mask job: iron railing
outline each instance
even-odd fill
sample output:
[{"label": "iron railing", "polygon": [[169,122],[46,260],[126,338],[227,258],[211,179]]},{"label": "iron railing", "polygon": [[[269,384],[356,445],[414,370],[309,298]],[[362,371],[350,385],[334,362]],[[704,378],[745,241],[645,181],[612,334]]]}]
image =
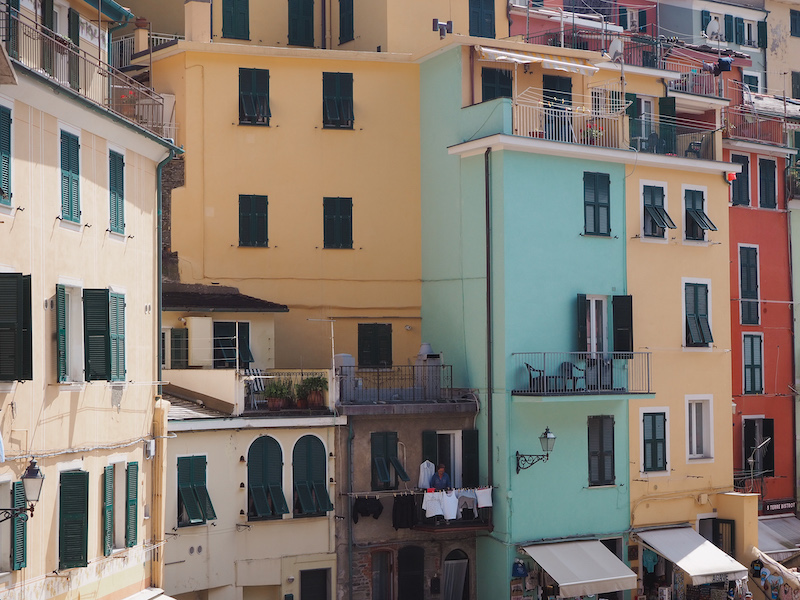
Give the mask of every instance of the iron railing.
[{"label": "iron railing", "polygon": [[512,353],[512,394],[533,396],[611,394],[652,394],[651,381],[651,352],[628,352],[601,353],[579,352],[532,352],[530,353]]},{"label": "iron railing", "polygon": [[453,397],[452,380],[452,365],[405,365],[389,367],[337,367],[336,372],[339,389],[339,403],[344,404],[412,403],[423,402],[447,402]]},{"label": "iron railing", "polygon": [[642,152],[707,160],[716,160],[716,147],[715,130],[707,123],[656,115],[650,115],[645,117],[629,119],[629,130],[631,146]]},{"label": "iron railing", "polygon": [[781,145],[785,143],[784,132],[784,120],[780,118],[761,116],[750,107],[746,106],[722,108],[722,115],[724,127],[723,136],[727,138],[771,143]]},{"label": "iron railing", "polygon": [[513,106],[514,118],[514,130],[515,134],[534,138],[610,148],[619,148],[622,136],[621,129],[623,114],[593,114],[591,110],[560,104],[541,102],[536,104],[517,102]]},{"label": "iron railing", "polygon": [[[564,48],[586,50],[601,53],[607,51],[612,40],[617,37],[616,33],[608,32],[598,29],[585,29],[569,27],[565,27],[563,31],[559,28],[533,34],[527,37],[528,43]],[[623,51],[625,65],[655,68],[660,68],[661,45],[659,40],[636,36],[626,40]]]},{"label": "iron railing", "polygon": [[[317,410],[328,411],[328,400],[324,397],[324,406],[313,406],[303,405],[302,400],[298,398],[298,386],[305,379],[312,377],[321,377],[328,380],[328,386],[330,390],[330,371],[325,369],[311,370],[284,370],[248,368],[246,369],[237,369],[238,374],[245,382],[245,399],[244,412],[258,412],[268,410],[276,410],[274,406],[270,408],[265,392],[269,390],[270,382],[278,380],[288,385],[291,394],[278,409],[283,412],[299,410],[305,412]],[[327,396],[326,392],[323,396]]]},{"label": "iron railing", "polygon": [[[117,69],[121,69],[130,65],[132,56],[135,52],[135,34],[127,34],[112,40],[109,56],[111,64]],[[183,35],[174,34],[156,33],[151,32],[148,36],[149,47],[154,49],[164,44],[177,40],[181,40],[185,39]]]},{"label": "iron railing", "polygon": [[0,3],[0,37],[11,59],[32,71],[100,106],[162,137],[171,137],[164,120],[164,101],[160,95],[112,67],[107,63],[79,48],[67,39],[22,15],[5,1]]},{"label": "iron railing", "polygon": [[463,508],[458,510],[458,518],[448,520],[442,516],[426,517],[426,511],[422,507],[425,493],[415,493],[416,524],[413,528],[423,530],[434,531],[453,529],[470,529],[483,530],[491,527],[492,523],[492,507],[474,508]]},{"label": "iron railing", "polygon": [[720,84],[714,74],[711,72],[704,71],[700,68],[679,61],[667,60],[662,61],[664,70],[667,70],[680,73],[680,78],[674,80],[670,80],[668,84],[669,89],[681,92],[705,96],[722,97],[723,93]]}]

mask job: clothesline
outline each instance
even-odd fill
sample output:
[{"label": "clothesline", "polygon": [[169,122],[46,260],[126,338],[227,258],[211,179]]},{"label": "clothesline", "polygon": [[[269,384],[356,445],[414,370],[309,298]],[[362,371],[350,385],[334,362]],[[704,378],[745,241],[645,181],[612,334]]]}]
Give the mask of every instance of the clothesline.
[{"label": "clothesline", "polygon": [[[403,495],[420,494],[427,493],[427,488],[413,488],[415,489],[393,490],[383,490],[364,492],[351,492],[343,493],[340,495],[354,498],[372,498],[391,497]],[[477,487],[470,487],[452,488],[448,491],[460,492],[461,491],[473,491],[481,489],[493,489],[498,486],[481,486]]]}]

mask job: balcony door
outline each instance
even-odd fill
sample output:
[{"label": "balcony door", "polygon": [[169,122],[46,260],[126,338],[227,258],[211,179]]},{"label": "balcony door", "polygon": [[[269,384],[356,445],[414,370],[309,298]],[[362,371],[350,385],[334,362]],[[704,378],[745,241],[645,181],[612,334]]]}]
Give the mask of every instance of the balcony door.
[{"label": "balcony door", "polygon": [[602,354],[606,352],[607,348],[607,309],[606,305],[607,299],[605,296],[595,296],[587,295],[585,298],[585,317],[586,346],[578,350],[596,354]]}]

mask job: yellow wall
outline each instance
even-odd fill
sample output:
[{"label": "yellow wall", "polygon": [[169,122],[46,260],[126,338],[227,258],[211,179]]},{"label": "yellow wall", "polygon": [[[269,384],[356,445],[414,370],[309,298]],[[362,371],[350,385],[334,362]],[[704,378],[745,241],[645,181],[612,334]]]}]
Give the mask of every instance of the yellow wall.
[{"label": "yellow wall", "polygon": [[[402,365],[416,356],[419,346],[420,277],[419,122],[418,67],[382,55],[348,54],[346,60],[319,51],[248,49],[181,43],[171,56],[154,64],[158,89],[177,95],[178,142],[186,148],[186,185],[172,193],[172,249],[178,252],[182,282],[215,282],[237,286],[242,293],[288,305],[290,312],[277,318],[275,362],[277,367],[327,367],[331,361],[330,324],[306,320],[335,318],[335,352],[357,353],[357,322],[393,323],[394,362]],[[238,68],[266,68],[270,70],[270,127],[238,126]],[[353,72],[355,125],[353,130],[322,130],[322,72]],[[238,248],[238,194],[263,194],[269,197],[269,248]],[[327,196],[353,197],[353,250],[323,249],[323,200]]]},{"label": "yellow wall", "polygon": [[791,73],[797,70],[797,57],[800,53],[800,38],[791,36],[790,23],[790,10],[798,10],[797,3],[789,0],[765,0],[764,8],[767,12],[767,24],[768,34],[766,87],[769,93],[792,96],[792,88]]}]

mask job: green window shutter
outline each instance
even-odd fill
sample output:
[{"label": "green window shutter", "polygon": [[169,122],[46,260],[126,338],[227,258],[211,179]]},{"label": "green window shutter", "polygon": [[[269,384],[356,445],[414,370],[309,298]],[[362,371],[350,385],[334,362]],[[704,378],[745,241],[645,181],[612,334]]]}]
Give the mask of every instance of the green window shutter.
[{"label": "green window shutter", "polygon": [[323,126],[329,128],[335,128],[352,129],[354,120],[353,101],[353,73],[343,73],[323,72]]},{"label": "green window shutter", "polygon": [[2,193],[0,193],[0,204],[11,205],[11,111],[5,107],[0,107],[0,188],[2,188]]},{"label": "green window shutter", "polygon": [[701,30],[705,33],[706,28],[710,22],[711,18],[710,11],[706,10],[701,10]]},{"label": "green window shutter", "polygon": [[494,7],[494,0],[469,0],[469,35],[473,36],[491,38],[495,38]]},{"label": "green window shutter", "polygon": [[248,452],[247,466],[248,474],[249,509],[248,513],[249,519],[254,517],[261,518],[273,516],[270,508],[267,493],[267,484],[265,476],[265,455],[267,454],[266,443],[267,438],[261,437],[252,443]]},{"label": "green window shutter", "polygon": [[733,154],[731,157],[731,163],[742,165],[742,171],[737,176],[732,185],[732,204],[739,206],[747,206],[750,204],[749,183],[749,157],[745,155],[739,155]]},{"label": "green window shutter", "polygon": [[744,389],[744,394],[758,394],[763,393],[763,361],[762,338],[760,335],[743,335]]},{"label": "green window shutter", "polygon": [[632,295],[612,296],[613,335],[614,352],[633,352],[634,347],[633,340]]},{"label": "green window shutter", "polygon": [[614,440],[613,436],[614,426],[613,416],[603,415],[605,416],[592,416],[588,418],[589,486],[608,485],[614,485]]},{"label": "green window shutter", "polygon": [[102,517],[103,539],[103,550],[104,556],[108,556],[113,552],[114,534],[114,475],[115,465],[109,465],[104,468],[103,477],[103,494]]},{"label": "green window shutter", "polygon": [[186,514],[189,525],[200,524],[204,522],[204,514],[194,488],[194,457],[179,457],[177,461],[178,491],[179,498]]},{"label": "green window shutter", "polygon": [[71,8],[68,11],[68,36],[71,42],[77,46],[80,44],[80,19],[78,11]]},{"label": "green window shutter", "polygon": [[757,248],[751,247],[740,247],[740,285],[741,323],[752,325],[759,323],[758,280],[758,261]]},{"label": "green window shutter", "polygon": [[397,455],[397,446],[398,444],[396,432],[387,432],[387,455],[389,462],[393,467],[395,471],[395,477],[394,487],[397,488],[397,484],[396,479],[398,478],[405,482],[410,481],[410,479]]},{"label": "green window shutter", "polygon": [[222,37],[224,38],[249,40],[249,0],[223,0],[222,5]]},{"label": "green window shutter", "polygon": [[468,488],[479,487],[479,433],[477,429],[462,430],[462,486]]},{"label": "green window shutter", "polygon": [[512,77],[510,72],[504,70],[484,67],[482,70],[482,101],[486,102],[493,99],[501,97],[512,97]]},{"label": "green window shutter", "polygon": [[126,372],[125,365],[125,302],[124,295],[113,293],[109,293],[109,335],[110,347],[111,375],[110,379],[113,381],[124,381]]},{"label": "green window shutter", "polygon": [[352,198],[340,198],[323,198],[324,225],[324,248],[348,249],[352,248]]},{"label": "green window shutter", "polygon": [[676,112],[676,99],[673,97],[661,97],[658,102],[659,108],[659,136],[664,142],[664,154],[671,154],[675,153],[676,145],[676,126],[675,122]]},{"label": "green window shutter", "polygon": [[126,479],[126,490],[125,539],[126,547],[132,547],[136,546],[138,539],[138,462],[131,462],[127,464]]},{"label": "green window shutter", "polygon": [[705,345],[713,342],[713,337],[710,328],[708,309],[708,287],[704,284],[695,284],[696,298],[696,312],[703,343]]},{"label": "green window shutter", "polygon": [[629,118],[629,122],[630,138],[637,138],[641,137],[641,101],[634,93],[626,93],[625,98],[627,106],[626,113]]},{"label": "green window shutter", "polygon": [[123,234],[125,225],[124,220],[124,157],[120,154],[113,151],[109,153],[109,179],[110,201],[110,230],[113,232]]},{"label": "green window shutter", "polygon": [[666,446],[665,413],[645,413],[643,416],[643,440],[644,460],[643,471],[662,471],[667,468],[666,451]]},{"label": "green window shutter", "polygon": [[217,517],[207,489],[206,480],[206,456],[194,456],[192,459],[192,472],[193,486],[204,520],[215,520]]},{"label": "green window shutter", "polygon": [[378,350],[378,365],[382,367],[390,367],[392,364],[392,337],[391,324],[377,324],[375,329],[376,333],[376,343]]},{"label": "green window shutter", "polygon": [[269,120],[271,113],[269,105],[269,71],[262,69],[251,69],[239,68],[239,124],[258,124],[269,125]]},{"label": "green window shutter", "polygon": [[761,208],[776,208],[776,189],[775,180],[776,164],[774,160],[766,159],[759,159],[759,203]]},{"label": "green window shutter", "polygon": [[238,322],[237,324],[239,365],[243,369],[249,368],[250,363],[254,362],[254,358],[250,349],[249,338],[250,340],[249,329],[249,323],[245,322]]},{"label": "green window shutter", "polygon": [[687,327],[686,336],[686,346],[702,345],[702,337],[700,330],[697,312],[697,284],[691,284],[687,283],[685,286],[685,310]]},{"label": "green window shutter", "polygon": [[791,74],[791,97],[796,99],[800,98],[800,72],[793,71]]},{"label": "green window shutter", "polygon": [[305,435],[296,442],[293,454],[293,474],[295,486],[296,500],[303,514],[312,514],[320,512],[325,512],[333,508],[327,492],[326,465],[326,455],[322,442],[314,436]]},{"label": "green window shutter", "polygon": [[[734,42],[734,19],[733,15],[725,14],[724,17],[724,34],[726,42]],[[736,43],[741,43],[740,41]]]},{"label": "green window shutter", "polygon": [[[27,567],[27,519],[21,514],[11,519],[11,566],[14,571]],[[12,483],[11,494],[11,508],[22,509],[26,507],[26,498],[24,488],[24,484],[20,481],[16,481]]]},{"label": "green window shutter", "polygon": [[604,173],[592,173],[584,172],[584,179],[585,234],[602,235],[606,236],[610,234],[610,182],[609,175]]},{"label": "green window shutter", "polygon": [[759,48],[767,48],[767,25],[765,21],[759,21],[757,24],[757,34],[758,38],[757,40]]},{"label": "green window shutter", "polygon": [[65,286],[59,284],[56,287],[56,307],[57,341],[56,347],[57,355],[57,381],[62,382],[67,381],[67,377],[68,351],[66,335],[66,295]]},{"label": "green window shutter", "polygon": [[339,17],[340,25],[339,44],[345,43],[354,39],[354,4],[353,0],[339,0]]},{"label": "green window shutter", "polygon": [[[393,487],[388,468],[387,432],[371,432],[371,439],[372,490],[379,490],[392,489]],[[395,435],[395,444],[396,442],[396,433]]]},{"label": "green window shutter", "polygon": [[272,501],[272,509],[276,515],[288,514],[288,508],[283,491],[283,460],[281,448],[279,444],[274,438],[269,437],[265,439],[263,448],[264,456],[263,462],[264,466],[263,477],[265,483],[268,487],[270,500]]},{"label": "green window shutter", "polygon": [[61,185],[62,219],[71,222],[80,222],[79,175],[79,141],[77,136],[61,130]]},{"label": "green window shutter", "polygon": [[790,35],[794,37],[800,37],[800,11],[790,10]]},{"label": "green window shutter", "polygon": [[18,58],[19,54],[19,0],[9,0],[8,5],[9,18],[6,21],[6,28],[8,53],[13,58]]},{"label": "green window shutter", "polygon": [[234,38],[234,8],[235,0],[222,0],[222,38]]},{"label": "green window shutter", "polygon": [[71,471],[61,473],[60,482],[59,525],[59,569],[64,569],[87,566],[88,550],[88,497],[89,473],[85,471]]},{"label": "green window shutter", "polygon": [[742,17],[735,17],[735,43],[740,44],[740,45],[745,43],[745,32],[744,21]]},{"label": "green window shutter", "polygon": [[314,46],[314,0],[288,0],[288,14],[289,20],[288,41],[289,45],[293,45],[310,47]]},{"label": "green window shutter", "polygon": [[188,330],[184,329],[172,328],[170,334],[171,336],[170,341],[171,361],[170,365],[172,369],[184,369],[188,368]]},{"label": "green window shutter", "polygon": [[239,246],[247,246],[268,247],[268,218],[267,214],[268,204],[268,198],[265,196],[249,195],[239,195]]},{"label": "green window shutter", "polygon": [[30,286],[30,275],[24,276],[17,273],[0,273],[0,381],[28,380],[32,378],[31,297]]},{"label": "green window shutter", "polygon": [[583,176],[584,184],[584,205],[585,227],[584,232],[587,234],[595,234],[597,221],[596,212],[596,174],[592,173],[584,172]]},{"label": "green window shutter", "polygon": [[586,352],[588,349],[588,336],[586,312],[587,308],[587,299],[585,294],[577,294],[576,314],[577,318],[577,352]]},{"label": "green window shutter", "polygon": [[627,8],[623,6],[618,6],[618,25],[624,29],[622,30],[627,30],[628,26],[628,21]]},{"label": "green window shutter", "polygon": [[436,468],[438,465],[438,436],[436,430],[424,430],[422,433],[422,458],[423,462],[427,460],[431,462]]}]

